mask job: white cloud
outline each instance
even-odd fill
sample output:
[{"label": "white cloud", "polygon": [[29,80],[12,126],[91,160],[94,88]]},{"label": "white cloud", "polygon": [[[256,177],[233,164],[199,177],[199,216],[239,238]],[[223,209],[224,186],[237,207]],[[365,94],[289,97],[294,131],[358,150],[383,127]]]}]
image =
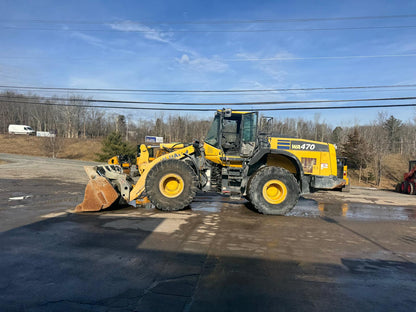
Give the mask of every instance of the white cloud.
[{"label": "white cloud", "polygon": [[281,60],[289,59],[293,59],[297,57],[293,54],[289,52],[285,51],[281,51],[271,56],[264,56],[263,54],[259,53],[238,53],[237,52],[235,61],[242,60],[253,61],[257,61],[266,60],[264,61],[271,60],[276,60],[283,59]]},{"label": "white cloud", "polygon": [[168,44],[175,50],[181,52],[195,56],[198,54],[191,49],[176,42],[173,37],[173,34],[166,31],[163,31],[153,28],[147,26],[136,22],[129,21],[126,21],[119,22],[108,25],[113,29],[126,32],[136,32],[139,34],[143,34],[144,38],[150,40]]},{"label": "white cloud", "polygon": [[228,68],[228,64],[224,63],[217,59],[213,58],[212,59],[203,57],[198,57],[190,58],[187,54],[183,54],[181,58],[176,60],[181,64],[181,65],[186,66],[191,69],[199,71],[216,72],[220,73],[226,71]]},{"label": "white cloud", "polygon": [[88,43],[89,44],[102,48],[106,48],[106,46],[102,40],[96,37],[79,32],[72,32],[71,36],[82,40]]},{"label": "white cloud", "polygon": [[[282,69],[281,62],[273,61],[280,59],[290,59],[295,57],[295,55],[286,51],[281,51],[271,56],[265,56],[264,53],[246,53],[244,52],[236,54],[237,60],[242,60],[253,61],[253,67],[265,74],[269,77],[275,82],[282,83],[284,82],[287,75],[287,72]],[[270,59],[272,61],[266,61]]]},{"label": "white cloud", "polygon": [[188,55],[187,54],[183,54],[180,60],[178,61],[182,64],[187,63],[189,63],[190,60]]},{"label": "white cloud", "polygon": [[128,32],[138,32],[143,33],[144,37],[150,40],[159,41],[159,42],[168,43],[171,36],[171,34],[167,32],[162,32],[156,29],[152,28],[149,27],[139,23],[130,21],[126,20],[128,21],[124,21],[116,23],[110,24],[110,27],[115,30],[123,31]]}]

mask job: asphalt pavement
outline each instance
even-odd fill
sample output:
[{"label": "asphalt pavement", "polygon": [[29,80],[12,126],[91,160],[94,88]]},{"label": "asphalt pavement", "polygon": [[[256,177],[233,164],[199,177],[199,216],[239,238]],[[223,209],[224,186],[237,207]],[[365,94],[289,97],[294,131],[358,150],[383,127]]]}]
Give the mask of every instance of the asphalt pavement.
[{"label": "asphalt pavement", "polygon": [[199,194],[187,210],[167,214],[152,208],[129,208],[93,213],[73,213],[73,208],[81,201],[87,179],[82,167],[92,163],[0,154],[7,163],[0,166],[0,311],[416,311],[416,197],[384,191],[354,188],[350,194],[335,192],[320,192],[303,197],[288,217],[266,216],[253,211],[245,200],[238,201],[214,194]]}]

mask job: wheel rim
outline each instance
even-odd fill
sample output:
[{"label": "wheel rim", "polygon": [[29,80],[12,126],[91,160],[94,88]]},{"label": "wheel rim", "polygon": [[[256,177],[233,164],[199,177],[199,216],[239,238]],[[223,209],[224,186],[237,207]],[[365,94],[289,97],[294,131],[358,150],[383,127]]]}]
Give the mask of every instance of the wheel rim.
[{"label": "wheel rim", "polygon": [[285,199],[287,195],[287,189],[285,184],[279,180],[269,180],[263,187],[263,196],[266,201],[271,204],[278,204],[282,203]]},{"label": "wheel rim", "polygon": [[184,188],[184,184],[183,180],[179,175],[175,174],[167,174],[162,177],[159,183],[159,189],[162,194],[166,197],[171,198],[175,198],[177,197],[183,192]]}]

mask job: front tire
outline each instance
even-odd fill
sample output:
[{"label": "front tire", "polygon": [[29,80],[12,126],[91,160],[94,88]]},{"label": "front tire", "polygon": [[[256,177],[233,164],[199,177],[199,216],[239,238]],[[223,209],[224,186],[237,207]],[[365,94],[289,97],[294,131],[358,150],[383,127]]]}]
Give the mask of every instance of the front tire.
[{"label": "front tire", "polygon": [[264,214],[277,215],[285,215],[295,206],[298,201],[300,192],[299,186],[294,176],[287,170],[279,167],[267,166],[257,171],[254,175],[249,186],[248,192],[250,200],[254,207],[260,212]]},{"label": "front tire", "polygon": [[149,199],[158,209],[165,211],[175,211],[183,209],[191,203],[197,191],[198,179],[193,169],[183,161],[176,159],[169,159],[157,163],[148,173],[145,184],[146,192]]}]

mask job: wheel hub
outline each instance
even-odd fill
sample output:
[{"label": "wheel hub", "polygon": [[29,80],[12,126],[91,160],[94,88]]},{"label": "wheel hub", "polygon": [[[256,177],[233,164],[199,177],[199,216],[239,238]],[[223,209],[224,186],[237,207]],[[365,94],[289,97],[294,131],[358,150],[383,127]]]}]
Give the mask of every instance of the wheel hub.
[{"label": "wheel hub", "polygon": [[184,184],[183,180],[179,175],[175,174],[167,174],[162,177],[159,183],[159,189],[162,194],[166,197],[171,198],[175,198],[179,196],[182,193],[184,189]]},{"label": "wheel hub", "polygon": [[287,189],[284,183],[279,180],[275,179],[273,180],[269,180],[263,187],[263,196],[266,201],[271,204],[278,204],[282,203],[285,199],[287,195]]}]

